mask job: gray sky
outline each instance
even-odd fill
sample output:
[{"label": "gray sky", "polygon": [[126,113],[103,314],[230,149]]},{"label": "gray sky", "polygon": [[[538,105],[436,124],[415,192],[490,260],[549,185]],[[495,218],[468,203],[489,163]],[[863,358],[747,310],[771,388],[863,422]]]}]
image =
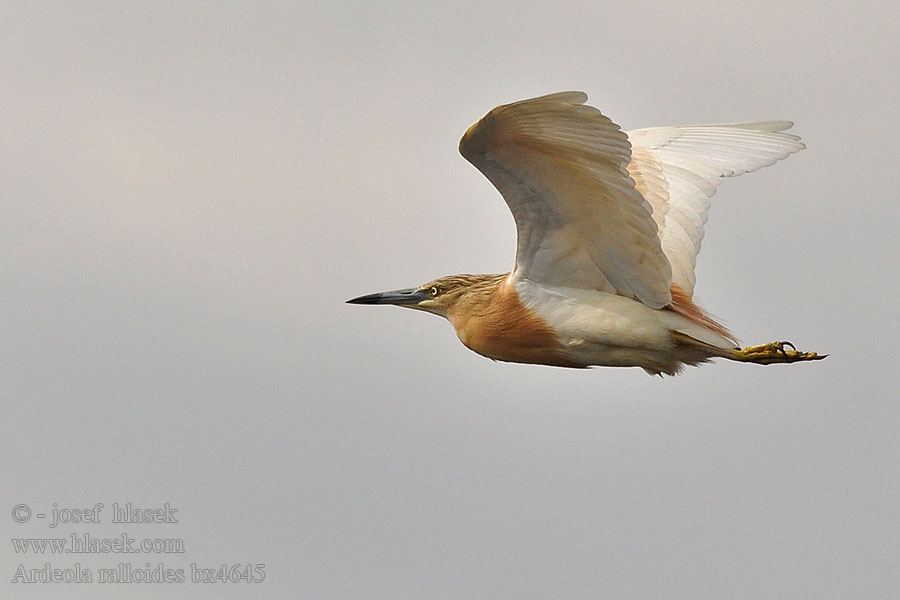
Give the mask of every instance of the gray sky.
[{"label": "gray sky", "polygon": [[[426,3],[170,4],[38,5],[0,9],[0,286],[3,548],[0,552],[0,596],[28,598],[797,598],[890,598],[900,586],[900,406],[893,369],[898,331],[898,162],[896,5],[782,2],[741,9],[704,1],[688,3]],[[583,89],[594,104],[623,127],[778,118],[792,119],[809,149],[761,172],[724,182],[714,202],[698,267],[697,300],[748,344],[784,339],[833,356],[825,362],[784,367],[715,363],[661,380],[636,369],[575,371],[491,362],[464,349],[445,320],[410,311],[344,305],[354,295],[414,285],[456,272],[503,272],[513,264],[515,226],[497,192],[455,150],[464,129],[498,103],[565,89]],[[17,554],[7,539],[82,534],[183,539],[184,554]],[[69,568],[76,562],[90,569],[151,563],[186,570],[183,584],[12,584],[17,566]],[[11,507],[26,503],[34,513],[104,503],[103,523],[59,526],[11,520]],[[266,580],[258,584],[194,584],[189,564],[204,567],[265,562]],[[110,524],[112,502],[178,507],[178,524]]]}]

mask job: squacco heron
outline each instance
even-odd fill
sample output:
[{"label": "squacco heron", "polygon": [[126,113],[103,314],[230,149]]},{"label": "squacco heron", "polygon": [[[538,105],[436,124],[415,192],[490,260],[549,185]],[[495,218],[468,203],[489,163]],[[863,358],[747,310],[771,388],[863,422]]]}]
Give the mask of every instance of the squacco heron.
[{"label": "squacco heron", "polygon": [[583,92],[563,92],[498,106],[467,130],[459,144],[460,153],[492,182],[507,203],[517,226],[517,249],[514,270],[506,274],[447,276],[413,288],[367,295],[347,301],[354,304],[389,304],[426,311],[449,319],[464,346],[494,360],[579,368],[598,366],[640,367],[650,374],[677,374],[686,365],[697,365],[716,357],[759,364],[790,363],[822,359],[826,356],[798,350],[787,341],[740,348],[734,336],[693,302],[695,260],[700,248],[710,200],[723,177],[741,175],[772,164],[806,147],[797,136],[784,133],[793,123],[772,121],[640,129],[626,132],[587,102]]}]

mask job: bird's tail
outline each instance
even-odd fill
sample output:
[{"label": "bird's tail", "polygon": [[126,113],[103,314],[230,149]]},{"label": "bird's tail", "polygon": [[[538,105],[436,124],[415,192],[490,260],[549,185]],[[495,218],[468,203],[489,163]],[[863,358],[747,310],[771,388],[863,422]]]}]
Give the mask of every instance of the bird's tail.
[{"label": "bird's tail", "polygon": [[742,348],[738,347],[736,339],[726,328],[710,317],[684,292],[676,284],[671,288],[672,302],[663,313],[669,320],[669,326],[679,348],[679,359],[687,364],[698,364],[716,356],[734,361],[761,364],[765,365],[820,360],[829,356],[812,352],[800,352],[791,342],[781,341]]}]

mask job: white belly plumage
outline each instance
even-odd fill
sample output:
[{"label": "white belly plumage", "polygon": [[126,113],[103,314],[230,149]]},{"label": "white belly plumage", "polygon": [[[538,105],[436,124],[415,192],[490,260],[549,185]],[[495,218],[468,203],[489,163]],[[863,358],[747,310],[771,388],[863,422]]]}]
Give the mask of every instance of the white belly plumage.
[{"label": "white belly plumage", "polygon": [[734,344],[719,334],[703,327],[672,311],[653,309],[638,301],[614,294],[592,290],[550,287],[523,279],[514,280],[515,288],[523,304],[553,329],[570,358],[586,365],[615,366],[639,366],[653,372],[671,372],[679,370],[681,363],[697,363],[697,348],[684,351],[673,333],[677,332],[710,346],[725,349],[735,348]]}]

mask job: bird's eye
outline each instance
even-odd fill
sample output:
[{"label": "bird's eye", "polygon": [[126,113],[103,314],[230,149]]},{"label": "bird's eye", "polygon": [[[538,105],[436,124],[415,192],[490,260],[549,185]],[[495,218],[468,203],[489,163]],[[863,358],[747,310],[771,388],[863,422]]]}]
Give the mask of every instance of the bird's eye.
[{"label": "bird's eye", "polygon": [[430,294],[433,298],[437,296],[439,292],[437,286],[432,286],[429,291]]}]

